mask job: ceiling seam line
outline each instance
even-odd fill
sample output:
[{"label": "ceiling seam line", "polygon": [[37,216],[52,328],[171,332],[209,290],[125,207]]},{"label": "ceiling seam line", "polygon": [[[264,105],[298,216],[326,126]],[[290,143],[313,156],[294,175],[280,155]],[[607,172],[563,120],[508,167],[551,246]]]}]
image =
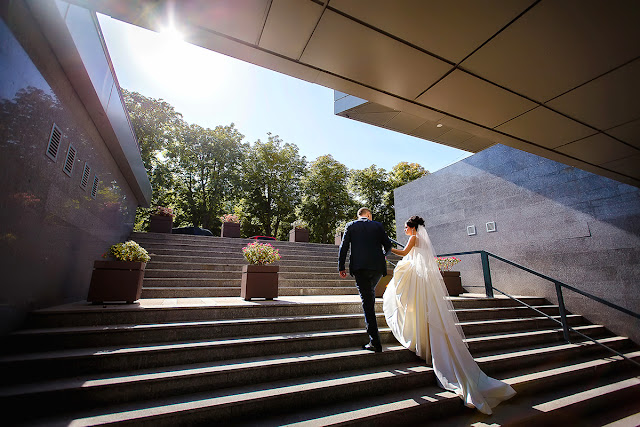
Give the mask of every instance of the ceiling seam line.
[{"label": "ceiling seam line", "polygon": [[479,46],[460,61],[456,64],[456,68],[457,67],[470,57],[487,44],[501,33],[527,13],[534,7],[538,5],[542,0],[537,0],[514,18],[507,24],[493,35],[485,41]]},{"label": "ceiling seam line", "polygon": [[264,32],[265,26],[266,28],[266,23],[268,19],[273,2],[273,0],[269,0],[269,2],[265,16],[263,21],[261,30],[256,42],[256,45],[260,45],[261,39]]},{"label": "ceiling seam line", "polygon": [[298,61],[299,62],[302,57],[316,30],[328,6],[329,0],[327,0],[327,1],[323,6],[323,8],[309,37],[296,61]]},{"label": "ceiling seam line", "polygon": [[328,7],[328,9],[348,19],[372,30],[389,38],[399,42],[407,46],[419,51],[432,57],[448,64],[451,66],[457,65],[452,61],[440,56],[421,47],[399,37],[387,32],[368,23],[352,16],[333,7]]},{"label": "ceiling seam line", "polygon": [[554,100],[585,85],[590,83],[600,78],[621,68],[626,66],[639,59],[640,59],[640,55],[624,63],[609,70],[604,72],[601,74],[562,93],[549,99],[550,100],[545,101],[545,104]]}]

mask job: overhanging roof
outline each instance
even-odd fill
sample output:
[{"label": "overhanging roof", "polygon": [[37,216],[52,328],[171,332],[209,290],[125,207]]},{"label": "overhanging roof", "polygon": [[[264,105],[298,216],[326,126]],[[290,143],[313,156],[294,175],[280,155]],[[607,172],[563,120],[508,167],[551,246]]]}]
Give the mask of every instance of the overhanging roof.
[{"label": "overhanging roof", "polygon": [[72,0],[77,3],[120,20],[157,31],[168,24],[170,15],[188,42],[292,76],[335,89],[337,114],[476,153],[497,142],[640,187],[640,3],[636,1],[530,0],[475,1],[371,0],[196,0],[171,1],[155,0]]}]

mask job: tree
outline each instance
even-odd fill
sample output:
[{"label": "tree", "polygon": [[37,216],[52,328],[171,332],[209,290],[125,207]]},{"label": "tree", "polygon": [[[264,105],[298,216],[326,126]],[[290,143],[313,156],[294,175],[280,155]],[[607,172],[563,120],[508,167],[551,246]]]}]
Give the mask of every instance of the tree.
[{"label": "tree", "polygon": [[184,213],[185,219],[193,225],[217,231],[221,223],[219,218],[226,200],[235,198],[240,192],[241,166],[247,147],[241,142],[243,138],[232,122],[230,126],[218,126],[214,129],[204,128],[198,125],[190,125],[180,128],[180,137],[176,138],[167,151],[175,181],[176,203]]},{"label": "tree", "polygon": [[391,188],[386,170],[373,165],[369,167],[361,170],[351,170],[349,174],[349,190],[354,194],[355,198],[361,206],[365,206],[371,210],[374,219],[382,223],[388,232],[394,229],[394,207],[388,205],[389,195]]},{"label": "tree", "polygon": [[[157,100],[123,88],[122,93],[139,146],[142,159],[146,169],[152,188],[151,206],[177,206],[177,194],[175,190],[175,178],[166,157],[167,149],[173,144],[177,144],[182,134],[181,130],[186,126],[181,114],[175,111],[174,107],[162,100]],[[134,227],[137,231],[146,229],[148,222],[149,210],[142,208],[138,208]],[[177,208],[177,216],[174,223],[179,225],[182,214]]]},{"label": "tree", "polygon": [[429,171],[425,169],[420,165],[416,163],[400,162],[392,168],[389,174],[389,181],[391,185],[391,189],[395,189],[412,181],[420,178],[430,173]]},{"label": "tree", "polygon": [[173,106],[161,99],[153,99],[140,94],[123,89],[122,93],[129,114],[130,120],[140,147],[141,156],[148,173],[152,174],[157,154],[166,149],[179,133],[179,129],[184,126],[182,115],[176,111]]},{"label": "tree", "polygon": [[285,239],[289,230],[288,224],[295,220],[295,208],[300,202],[299,182],[306,164],[306,160],[298,154],[298,148],[295,144],[285,143],[276,135],[268,134],[268,142],[263,142],[259,140],[255,142],[249,151],[244,167],[243,177],[245,193],[245,198],[242,209],[248,216],[256,219],[265,235],[274,236],[280,239]]},{"label": "tree", "polygon": [[337,161],[330,155],[325,155],[319,157],[308,166],[305,176],[301,179],[302,199],[299,214],[309,223],[310,233],[310,240],[314,242],[325,243],[333,242],[336,227],[337,223],[348,218],[354,206],[347,189],[348,170],[346,166]]}]

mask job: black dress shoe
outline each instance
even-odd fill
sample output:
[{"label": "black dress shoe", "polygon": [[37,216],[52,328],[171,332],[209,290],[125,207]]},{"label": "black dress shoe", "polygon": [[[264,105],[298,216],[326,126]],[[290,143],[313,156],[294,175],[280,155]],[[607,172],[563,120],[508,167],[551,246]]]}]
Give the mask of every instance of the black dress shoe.
[{"label": "black dress shoe", "polygon": [[366,350],[378,353],[378,352],[382,352],[382,348],[381,346],[377,347],[370,343],[362,346],[363,350]]}]

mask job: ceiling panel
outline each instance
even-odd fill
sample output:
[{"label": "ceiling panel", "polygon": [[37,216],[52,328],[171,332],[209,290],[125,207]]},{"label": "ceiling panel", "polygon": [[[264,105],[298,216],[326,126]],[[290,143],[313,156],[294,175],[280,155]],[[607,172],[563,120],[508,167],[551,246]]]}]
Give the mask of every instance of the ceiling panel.
[{"label": "ceiling panel", "polygon": [[635,120],[635,121],[607,130],[606,133],[624,141],[640,149],[640,120]]},{"label": "ceiling panel", "polygon": [[184,16],[190,26],[197,26],[225,34],[252,44],[257,44],[269,6],[270,0],[192,0],[187,2],[180,2],[179,7],[175,10],[180,16]]},{"label": "ceiling panel", "polygon": [[547,103],[551,107],[570,116],[603,130],[640,118],[640,59],[637,60],[588,83]]},{"label": "ceiling panel", "polygon": [[276,52],[296,60],[299,58],[322,12],[323,7],[313,2],[306,0],[273,0],[259,44],[260,47]]},{"label": "ceiling panel", "polygon": [[403,133],[410,134],[421,125],[426,122],[426,118],[419,117],[405,112],[401,112],[389,121],[386,125],[386,127]]},{"label": "ceiling panel", "polygon": [[600,165],[629,156],[638,155],[638,150],[622,143],[604,134],[600,133],[581,140],[573,142],[562,147],[556,148],[556,151],[575,157],[589,163]]},{"label": "ceiling panel", "polygon": [[408,42],[455,63],[459,62],[529,6],[534,0],[501,0],[492,2],[492,7],[487,7],[486,3],[473,0],[440,1],[408,0],[331,0],[330,6]]},{"label": "ceiling panel", "polygon": [[491,128],[495,127],[524,112],[535,107],[534,103],[480,79],[459,70],[455,70],[416,100],[416,101],[451,114]]},{"label": "ceiling panel", "polygon": [[411,131],[411,135],[426,139],[432,141],[444,133],[448,132],[451,128],[443,125],[439,127],[438,126],[439,123],[432,121],[428,120],[421,125],[412,132]]},{"label": "ceiling panel", "polygon": [[406,45],[383,35],[371,29],[356,23],[334,12],[327,10],[323,15],[310,41],[301,58],[301,62],[306,63],[330,72],[352,79],[381,90],[407,98],[413,99],[427,87],[446,73],[450,66],[445,63]]},{"label": "ceiling panel", "polygon": [[355,120],[379,126],[383,126],[399,113],[397,112],[386,112],[384,113],[368,113],[360,114],[356,113],[352,115],[353,114],[347,114],[346,117],[351,118]]},{"label": "ceiling panel", "polygon": [[463,150],[476,153],[490,147],[491,146],[496,145],[494,141],[484,138],[473,136],[473,137],[461,143],[459,148],[463,149]]},{"label": "ceiling panel", "polygon": [[399,111],[389,107],[379,104],[371,102],[368,102],[363,104],[356,106],[358,107],[353,108],[354,112],[359,113],[371,113],[390,112],[394,112],[398,113]]},{"label": "ceiling panel", "polygon": [[541,1],[514,23],[462,63],[462,67],[480,76],[538,101],[545,102],[612,69],[640,56],[640,26],[638,22],[638,3],[634,1],[616,1],[612,2],[598,1],[564,0],[560,1]]},{"label": "ceiling panel", "polygon": [[496,130],[515,136],[545,147],[554,148],[588,136],[597,133],[597,131],[565,117],[550,110],[544,107],[538,107],[504,124],[497,127]]},{"label": "ceiling panel", "polygon": [[452,129],[447,132],[437,137],[435,142],[440,142],[458,147],[464,146],[464,142],[473,138],[475,136],[466,132],[455,129]]}]

